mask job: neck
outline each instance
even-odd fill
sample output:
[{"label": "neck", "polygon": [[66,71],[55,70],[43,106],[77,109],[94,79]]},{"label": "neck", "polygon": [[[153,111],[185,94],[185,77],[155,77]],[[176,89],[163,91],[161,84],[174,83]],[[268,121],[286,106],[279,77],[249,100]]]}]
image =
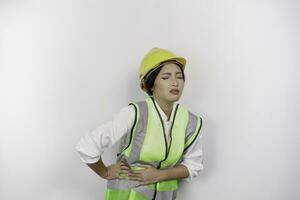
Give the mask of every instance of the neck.
[{"label": "neck", "polygon": [[153,95],[153,97],[163,111],[166,115],[168,119],[166,120],[169,121],[170,117],[173,107],[174,102],[168,102],[164,101]]}]

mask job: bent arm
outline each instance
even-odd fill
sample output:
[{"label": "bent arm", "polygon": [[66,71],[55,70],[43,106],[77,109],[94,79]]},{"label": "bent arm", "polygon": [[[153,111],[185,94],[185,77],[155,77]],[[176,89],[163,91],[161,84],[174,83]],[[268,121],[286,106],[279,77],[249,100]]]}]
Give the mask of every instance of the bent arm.
[{"label": "bent arm", "polygon": [[202,169],[203,171],[203,161],[202,140],[202,132],[196,139],[195,141],[185,153],[183,156],[183,161],[178,165],[172,168],[166,169],[161,169],[161,179],[163,180],[178,179],[182,179],[191,180],[197,176]]},{"label": "bent arm", "polygon": [[132,124],[134,120],[134,110],[131,105],[126,107],[122,108],[118,113],[114,115],[113,119],[106,122],[93,129],[86,131],[84,135],[80,139],[77,143],[75,149],[79,154],[81,160],[85,163],[95,163],[99,161],[100,157],[106,149],[111,147],[113,145],[123,137],[126,133],[130,131]]},{"label": "bent arm", "polygon": [[203,134],[200,134],[197,138],[195,142],[194,142],[183,156],[183,159],[181,163],[179,164],[186,166],[189,172],[189,177],[184,180],[189,181],[190,181],[197,177],[200,172],[201,171],[202,171],[204,167],[203,158],[203,154],[202,145],[203,141],[202,140]]},{"label": "bent arm", "polygon": [[85,163],[96,173],[101,177],[108,177],[107,173],[112,170],[109,169],[113,168],[114,169],[119,166],[118,170],[122,168],[118,164],[114,168],[111,166],[106,167],[102,161],[101,156],[105,150],[113,145],[131,129],[132,124],[134,120],[135,112],[133,106],[127,106],[122,108],[118,113],[114,115],[113,119],[93,129],[86,132],[80,139],[77,144],[75,148],[79,154],[81,160]]}]

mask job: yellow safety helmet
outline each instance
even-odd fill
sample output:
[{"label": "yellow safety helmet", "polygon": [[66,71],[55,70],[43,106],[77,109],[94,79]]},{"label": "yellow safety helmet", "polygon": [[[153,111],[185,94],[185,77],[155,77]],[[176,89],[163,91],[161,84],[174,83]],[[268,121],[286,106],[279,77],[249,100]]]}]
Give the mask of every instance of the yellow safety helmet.
[{"label": "yellow safety helmet", "polygon": [[144,57],[140,65],[140,76],[139,74],[140,82],[140,86],[142,90],[146,92],[145,84],[144,83],[144,79],[148,72],[149,72],[160,66],[161,63],[169,61],[173,61],[178,62],[181,66],[183,71],[185,69],[186,61],[186,59],[185,58],[176,56],[174,53],[169,50],[156,47],[153,47]]}]

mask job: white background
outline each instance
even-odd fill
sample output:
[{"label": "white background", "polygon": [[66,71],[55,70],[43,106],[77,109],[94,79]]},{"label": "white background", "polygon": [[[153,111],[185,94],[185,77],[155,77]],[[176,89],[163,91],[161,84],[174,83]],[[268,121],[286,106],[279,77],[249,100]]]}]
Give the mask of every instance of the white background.
[{"label": "white background", "polygon": [[[84,132],[106,122],[121,108],[146,96],[138,87],[138,67],[143,56],[154,46],[167,48],[187,58],[185,91],[179,102],[203,117],[204,169],[194,181],[182,183],[178,196],[179,200],[197,199],[212,200],[226,199],[235,200],[300,200],[300,173],[299,88],[299,65],[300,3],[296,0],[181,0],[150,1],[134,0],[123,1],[109,0],[50,0],[46,1],[20,0],[0,0],[0,66],[1,112],[0,141],[0,200],[28,199],[51,200],[102,200],[106,183],[84,164],[75,150],[75,145]],[[105,152],[104,159],[107,164],[113,163],[116,148]]]}]

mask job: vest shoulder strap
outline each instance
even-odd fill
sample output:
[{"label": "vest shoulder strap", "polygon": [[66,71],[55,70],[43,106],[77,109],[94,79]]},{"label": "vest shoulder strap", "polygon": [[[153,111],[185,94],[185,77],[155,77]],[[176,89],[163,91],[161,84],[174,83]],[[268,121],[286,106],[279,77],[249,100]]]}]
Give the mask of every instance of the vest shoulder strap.
[{"label": "vest shoulder strap", "polygon": [[135,111],[134,123],[133,123],[130,131],[127,135],[124,142],[126,144],[123,144],[120,151],[117,155],[118,156],[122,153],[128,157],[130,156],[132,149],[133,141],[135,137],[135,133],[137,128],[141,128],[142,127],[140,126],[145,124],[145,119],[146,119],[144,115],[147,114],[147,108],[146,101],[139,101],[134,103],[132,102],[127,105],[129,106],[133,106],[133,107]]},{"label": "vest shoulder strap", "polygon": [[202,119],[201,117],[196,115],[189,111],[189,122],[186,131],[185,141],[184,152],[195,142],[196,138],[200,135],[200,131],[202,127]]}]

